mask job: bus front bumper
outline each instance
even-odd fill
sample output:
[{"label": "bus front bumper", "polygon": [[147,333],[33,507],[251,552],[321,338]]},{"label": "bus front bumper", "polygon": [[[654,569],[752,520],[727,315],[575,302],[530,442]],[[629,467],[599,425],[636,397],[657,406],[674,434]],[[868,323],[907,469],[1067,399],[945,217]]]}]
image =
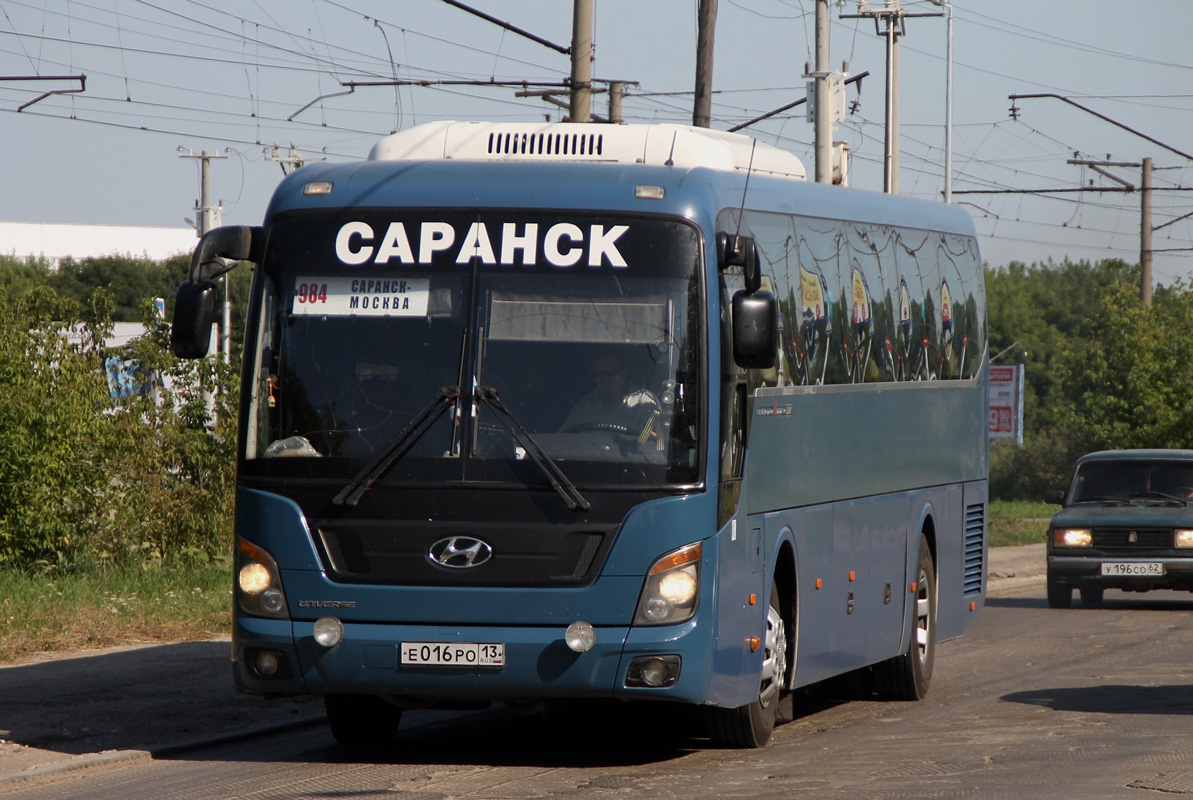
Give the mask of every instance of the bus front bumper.
[{"label": "bus front bumper", "polygon": [[[375,694],[416,703],[490,701],[554,698],[608,698],[707,702],[711,677],[711,646],[701,638],[694,620],[678,625],[654,628],[596,627],[594,645],[585,652],[573,652],[564,641],[564,630],[553,627],[398,625],[343,623],[343,640],[329,648],[315,641],[313,621],[273,620],[238,616],[234,626],[234,679],[239,691],[255,694],[307,694],[352,693]],[[501,645],[504,663],[497,665],[414,665],[403,662],[402,651],[416,648],[424,659],[437,644],[453,652],[475,654],[471,645]]]}]

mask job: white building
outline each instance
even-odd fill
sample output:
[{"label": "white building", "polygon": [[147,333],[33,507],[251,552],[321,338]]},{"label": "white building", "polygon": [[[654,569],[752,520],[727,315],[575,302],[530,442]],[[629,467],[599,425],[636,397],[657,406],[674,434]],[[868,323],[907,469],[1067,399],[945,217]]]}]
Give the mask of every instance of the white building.
[{"label": "white building", "polygon": [[175,228],[8,222],[0,222],[0,254],[19,258],[42,257],[55,263],[68,256],[78,260],[89,257],[120,256],[144,257],[154,260],[162,260],[179,254],[192,252],[197,242],[196,232],[190,228]]}]

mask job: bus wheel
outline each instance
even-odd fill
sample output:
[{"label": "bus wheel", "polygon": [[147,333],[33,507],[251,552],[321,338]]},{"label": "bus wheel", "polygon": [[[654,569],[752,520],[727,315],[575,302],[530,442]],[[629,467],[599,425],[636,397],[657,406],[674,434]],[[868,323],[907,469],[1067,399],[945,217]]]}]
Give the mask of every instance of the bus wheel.
[{"label": "bus wheel", "polygon": [[709,736],[716,746],[738,748],[761,748],[768,743],[774,728],[787,668],[787,656],[788,642],[785,623],[782,616],[777,584],[773,584],[767,615],[763,659],[758,698],[750,704],[736,708],[709,708]]},{"label": "bus wheel", "polygon": [[934,662],[936,610],[936,578],[930,550],[925,536],[920,536],[916,573],[914,626],[907,651],[901,655],[878,664],[874,670],[875,685],[883,699],[896,700],[919,700],[926,696],[930,685]]},{"label": "bus wheel", "polygon": [[347,745],[359,745],[382,744],[390,740],[398,728],[402,711],[381,698],[370,695],[332,694],[324,697],[328,723],[334,737],[339,743]]},{"label": "bus wheel", "polygon": [[1098,586],[1084,586],[1079,589],[1079,594],[1083,605],[1098,605],[1104,600],[1104,587]]}]

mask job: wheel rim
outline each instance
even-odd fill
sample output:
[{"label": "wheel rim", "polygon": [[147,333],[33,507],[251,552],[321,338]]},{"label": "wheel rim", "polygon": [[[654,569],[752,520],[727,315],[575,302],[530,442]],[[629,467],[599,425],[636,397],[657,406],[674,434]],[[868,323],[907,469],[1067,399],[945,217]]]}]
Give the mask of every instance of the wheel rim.
[{"label": "wheel rim", "polygon": [[773,605],[768,608],[759,702],[765,708],[778,698],[786,671],[786,655],[787,645],[784,622],[779,612]]},{"label": "wheel rim", "polygon": [[926,571],[921,568],[917,577],[916,604],[916,622],[917,656],[921,664],[925,663],[928,657],[932,638],[932,627],[930,588]]}]

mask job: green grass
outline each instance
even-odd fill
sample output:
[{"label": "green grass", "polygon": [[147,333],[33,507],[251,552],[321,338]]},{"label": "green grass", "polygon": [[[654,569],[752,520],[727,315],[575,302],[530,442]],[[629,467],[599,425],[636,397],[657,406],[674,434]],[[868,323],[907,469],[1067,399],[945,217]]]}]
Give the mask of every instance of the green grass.
[{"label": "green grass", "polygon": [[[204,566],[145,567],[137,566],[115,567],[75,574],[39,573],[0,569],[0,662],[21,660],[35,654],[92,649],[116,645],[196,640],[229,634],[231,619],[231,571],[227,565],[212,564]],[[1056,508],[1043,503],[1019,501],[992,501],[989,506],[989,546],[1010,546],[1044,542],[1049,517]]]},{"label": "green grass", "polygon": [[90,649],[118,645],[204,639],[229,634],[231,617],[231,570],[225,565],[150,567],[118,567],[77,574],[37,573],[0,570],[0,661],[15,661],[37,653]]},{"label": "green grass", "polygon": [[992,501],[989,505],[989,546],[1012,546],[1045,542],[1049,519],[1058,507],[1041,502],[1027,501]]}]

